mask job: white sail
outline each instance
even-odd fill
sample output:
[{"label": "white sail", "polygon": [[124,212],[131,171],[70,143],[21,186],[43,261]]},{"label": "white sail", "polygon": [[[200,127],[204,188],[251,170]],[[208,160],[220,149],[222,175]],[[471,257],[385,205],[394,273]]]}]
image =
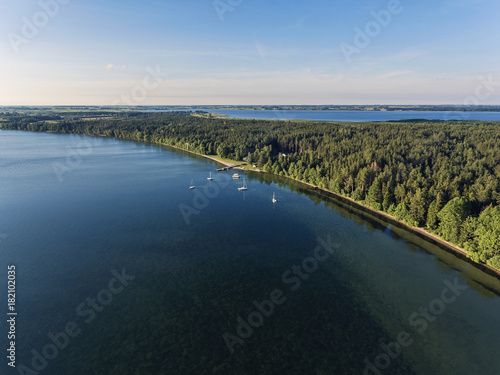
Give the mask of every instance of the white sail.
[{"label": "white sail", "polygon": [[244,178],[243,181],[243,185],[236,190],[241,191],[245,191],[247,190],[247,186]]}]

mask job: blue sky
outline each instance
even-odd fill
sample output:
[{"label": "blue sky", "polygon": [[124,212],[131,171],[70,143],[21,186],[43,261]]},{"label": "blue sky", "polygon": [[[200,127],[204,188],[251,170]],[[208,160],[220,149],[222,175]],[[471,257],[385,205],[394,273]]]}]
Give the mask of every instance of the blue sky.
[{"label": "blue sky", "polygon": [[78,105],[139,104],[143,105],[216,104],[500,104],[500,21],[500,0],[370,0],[338,1],[312,0],[307,2],[246,0],[121,1],[73,0],[1,0],[0,5],[0,105]]}]

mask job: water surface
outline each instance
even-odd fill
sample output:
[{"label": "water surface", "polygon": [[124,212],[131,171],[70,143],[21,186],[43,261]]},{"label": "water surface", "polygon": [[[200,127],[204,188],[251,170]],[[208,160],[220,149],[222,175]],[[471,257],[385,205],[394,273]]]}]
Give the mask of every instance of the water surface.
[{"label": "water surface", "polygon": [[[41,374],[360,374],[367,373],[400,374],[499,374],[500,327],[498,281],[478,271],[471,265],[400,230],[369,218],[364,218],[299,183],[275,176],[241,173],[248,181],[248,192],[236,191],[243,181],[233,181],[228,173],[215,173],[217,164],[207,159],[153,145],[82,136],[0,131],[0,198],[1,268],[14,263],[17,267],[18,363],[32,368],[33,350],[40,353],[52,342],[48,335],[63,331],[68,323],[74,322],[81,331],[49,360]],[[383,348],[406,333],[411,344],[389,358]],[[257,306],[279,289],[280,302],[259,319]],[[133,277],[121,291],[110,295],[110,281],[123,271]],[[452,302],[438,304],[448,283],[466,286]],[[314,265],[315,249],[329,237],[333,253]],[[238,332],[239,319],[248,321],[249,315],[256,327]],[[224,340],[225,333],[239,338],[231,353]],[[424,329],[420,308],[433,309]],[[192,178],[197,188],[193,191],[187,189]],[[6,289],[6,270],[0,284]],[[210,170],[215,181],[205,180]],[[279,202],[270,202],[274,191]],[[6,306],[5,292],[0,301]],[[375,370],[366,370],[377,363]]]},{"label": "water surface", "polygon": [[[500,112],[464,112],[459,111],[455,112],[433,111],[351,111],[329,110],[322,111],[310,110],[239,110],[207,109],[202,108],[198,109],[192,109],[192,111],[200,110],[212,113],[216,113],[231,118],[254,119],[281,120],[300,120],[333,121],[360,122],[369,121],[388,121],[411,120],[417,119],[447,121],[450,120],[470,120],[493,121],[500,121]],[[167,113],[172,110],[166,110]],[[158,111],[163,112],[164,110]]]}]

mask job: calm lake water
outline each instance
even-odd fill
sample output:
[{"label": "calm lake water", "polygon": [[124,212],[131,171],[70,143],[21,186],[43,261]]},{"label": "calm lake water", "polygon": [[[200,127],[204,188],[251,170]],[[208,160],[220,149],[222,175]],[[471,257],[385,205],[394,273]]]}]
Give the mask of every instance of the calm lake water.
[{"label": "calm lake water", "polygon": [[[466,374],[494,375],[500,373],[500,316],[499,281],[476,270],[473,266],[400,230],[361,216],[302,184],[274,176],[240,173],[247,179],[248,192],[236,191],[243,181],[233,181],[229,173],[216,173],[216,162],[158,146],[82,136],[0,131],[0,252],[2,309],[6,309],[7,265],[17,265],[17,366],[38,367],[41,374],[121,374]],[[1,373],[17,374],[16,370],[8,368],[4,354]],[[2,349],[8,347],[5,331],[1,333]],[[197,189],[187,189],[192,178]],[[211,170],[214,182],[205,180]],[[278,202],[270,202],[274,191]]]},{"label": "calm lake water", "polygon": [[450,120],[471,120],[494,121],[500,121],[500,112],[452,112],[430,111],[338,111],[334,110],[322,111],[290,110],[281,111],[269,110],[231,110],[205,109],[201,108],[200,110],[220,114],[232,118],[255,119],[286,120],[292,119],[297,120],[336,121],[358,122],[359,121],[392,121],[418,119],[447,121]]}]

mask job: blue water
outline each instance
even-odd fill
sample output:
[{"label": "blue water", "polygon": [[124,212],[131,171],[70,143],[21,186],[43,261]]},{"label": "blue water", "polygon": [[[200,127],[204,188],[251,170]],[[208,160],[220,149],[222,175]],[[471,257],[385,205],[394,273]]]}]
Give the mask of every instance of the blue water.
[{"label": "blue water", "polygon": [[[17,363],[31,369],[38,365],[40,374],[345,374],[381,373],[386,374],[499,374],[500,316],[499,282],[463,261],[386,224],[359,215],[306,186],[277,176],[240,172],[248,180],[248,192],[236,191],[243,181],[234,181],[229,173],[215,171],[218,165],[209,160],[158,146],[100,138],[10,131],[0,131],[0,282],[2,310],[6,308],[7,265],[16,265]],[[1,374],[19,373],[7,367],[4,355]],[[2,324],[1,346],[7,348],[6,333]],[[428,319],[419,314],[422,307],[431,311]],[[457,283],[462,289],[453,292],[447,283]],[[50,337],[58,337],[61,349],[56,347]],[[406,344],[403,348],[390,344],[399,340]],[[211,170],[215,182],[205,180]],[[192,178],[197,189],[187,189]],[[274,191],[279,202],[270,202]],[[223,338],[232,337],[228,345]]]},{"label": "blue water", "polygon": [[327,121],[345,121],[349,122],[368,121],[393,121],[418,119],[447,121],[450,120],[470,120],[493,121],[500,121],[500,112],[451,112],[429,111],[337,111],[333,110],[321,111],[289,110],[284,111],[266,110],[230,110],[208,109],[199,108],[194,110],[201,110],[213,113],[224,115],[231,118],[256,119],[283,120],[304,120]]}]

